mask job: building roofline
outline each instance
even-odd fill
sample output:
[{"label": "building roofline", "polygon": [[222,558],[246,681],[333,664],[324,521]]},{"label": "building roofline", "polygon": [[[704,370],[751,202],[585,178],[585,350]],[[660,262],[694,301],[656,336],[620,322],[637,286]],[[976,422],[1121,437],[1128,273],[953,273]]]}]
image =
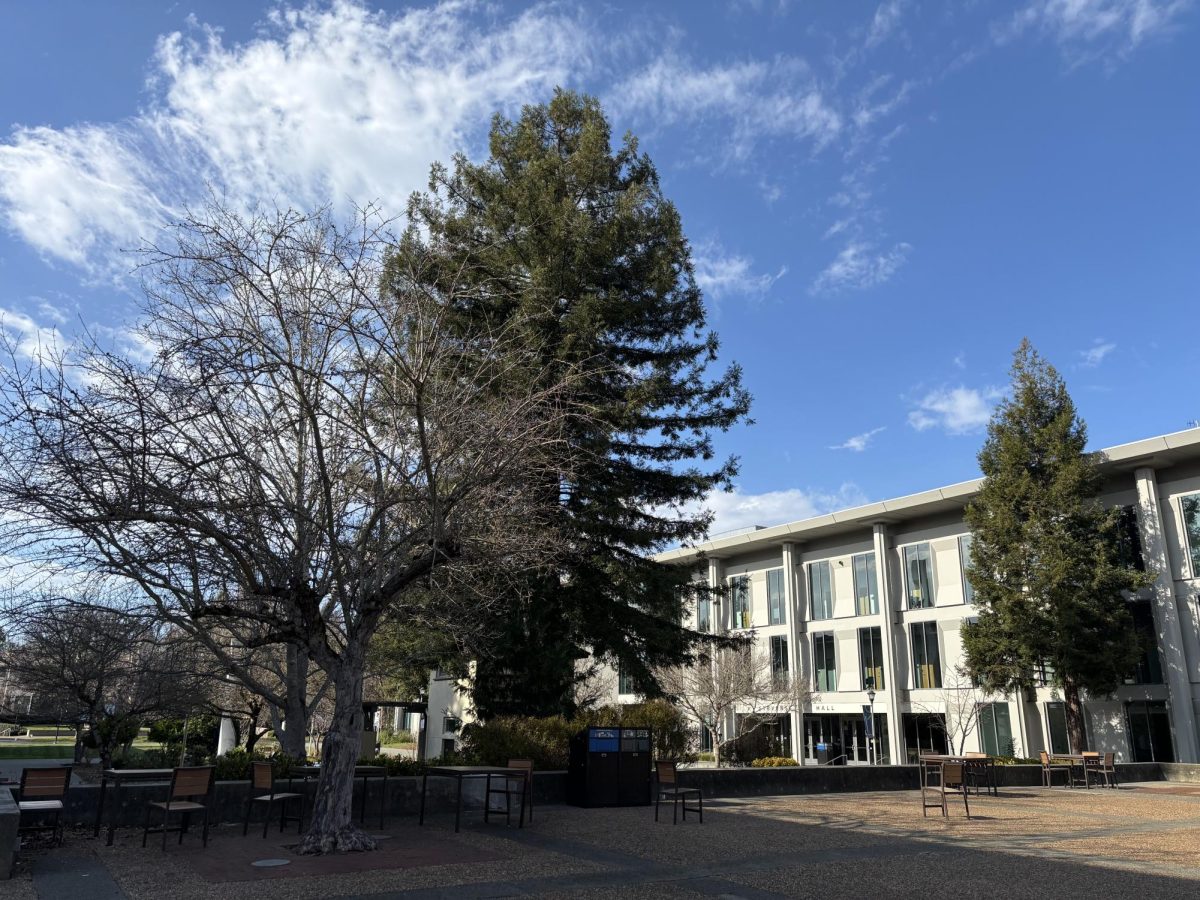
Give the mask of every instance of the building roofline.
[{"label": "building roofline", "polygon": [[[836,511],[822,515],[763,528],[703,542],[695,546],[674,549],[655,555],[657,561],[682,563],[705,556],[719,557],[771,546],[787,541],[800,542],[852,530],[861,526],[892,522],[964,507],[981,486],[984,479],[978,478],[942,487]],[[1104,472],[1116,473],[1142,467],[1161,468],[1186,458],[1200,456],[1200,427],[1100,449],[1091,454]]]}]

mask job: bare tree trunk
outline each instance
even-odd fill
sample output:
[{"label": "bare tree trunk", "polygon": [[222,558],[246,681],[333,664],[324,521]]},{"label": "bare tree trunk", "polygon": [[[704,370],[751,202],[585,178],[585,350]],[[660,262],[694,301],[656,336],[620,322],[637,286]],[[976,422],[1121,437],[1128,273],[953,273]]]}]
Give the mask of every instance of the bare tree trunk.
[{"label": "bare tree trunk", "polygon": [[283,752],[294,759],[304,760],[307,754],[305,745],[308,728],[308,660],[304,652],[290,643],[286,648],[284,691],[285,705],[281,708],[272,706],[271,715],[278,743]]},{"label": "bare tree trunk", "polygon": [[352,811],[354,768],[360,755],[363,720],[362,700],[363,682],[362,667],[348,654],[341,659],[335,677],[335,694],[332,721],[323,744],[320,776],[317,784],[309,827],[296,852],[304,854],[317,854],[338,851],[376,850],[376,841],[354,825]]},{"label": "bare tree trunk", "polygon": [[1072,679],[1066,678],[1063,685],[1066,717],[1068,734],[1073,752],[1079,753],[1087,749],[1086,731],[1084,725],[1082,704],[1078,687]]}]

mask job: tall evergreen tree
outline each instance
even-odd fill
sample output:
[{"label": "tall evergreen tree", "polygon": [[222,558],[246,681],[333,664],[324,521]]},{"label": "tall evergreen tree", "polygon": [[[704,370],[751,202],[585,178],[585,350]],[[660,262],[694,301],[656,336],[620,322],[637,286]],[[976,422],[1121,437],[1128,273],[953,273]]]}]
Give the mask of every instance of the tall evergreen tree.
[{"label": "tall evergreen tree", "polygon": [[1047,666],[1064,696],[1070,740],[1077,751],[1087,747],[1080,693],[1110,694],[1135,667],[1140,650],[1126,594],[1148,585],[1153,578],[1120,560],[1117,536],[1119,509],[1105,509],[1098,498],[1103,478],[1086,451],[1086,430],[1058,372],[1024,339],[1014,354],[1010,397],[1001,403],[988,426],[988,436],[978,458],[986,480],[965,514],[974,537],[968,574],[979,610],[978,622],[963,631],[968,668],[988,690],[1009,692],[1032,686],[1036,667]]},{"label": "tall evergreen tree", "polygon": [[617,658],[645,685],[652,685],[652,669],[686,660],[701,636],[678,625],[691,590],[686,570],[649,559],[656,550],[705,536],[711,518],[698,508],[710,491],[730,486],[737,460],[714,461],[713,435],[746,418],[750,401],[736,364],[713,376],[719,341],[705,326],[705,309],[677,209],[662,193],[654,165],[630,134],[613,150],[609,125],[597,100],[559,90],[548,104],[526,107],[516,122],[497,116],[491,131],[489,160],[478,165],[459,155],[450,169],[434,166],[428,194],[414,196],[409,211],[412,222],[397,258],[420,253],[424,271],[437,271],[427,288],[472,298],[454,309],[464,319],[496,329],[519,327],[542,353],[546,378],[570,372],[576,386],[572,400],[591,413],[572,435],[581,470],[570,483],[546,485],[560,497],[562,535],[567,552],[561,564],[510,604],[496,624],[497,647],[478,661],[476,703],[482,714],[571,712],[576,660],[591,652]]}]

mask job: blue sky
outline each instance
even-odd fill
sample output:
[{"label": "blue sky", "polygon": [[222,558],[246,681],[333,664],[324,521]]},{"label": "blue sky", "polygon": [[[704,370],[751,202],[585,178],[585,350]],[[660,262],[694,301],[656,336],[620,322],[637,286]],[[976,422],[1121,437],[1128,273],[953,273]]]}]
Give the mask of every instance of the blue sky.
[{"label": "blue sky", "polygon": [[666,192],[681,209],[725,357],[743,364],[757,422],[721,438],[720,448],[743,459],[737,492],[713,498],[718,530],[778,522],[974,477],[982,426],[1004,386],[1011,351],[1025,334],[1063,372],[1097,447],[1180,429],[1199,417],[1195,328],[1200,272],[1200,15],[1193,0],[1056,0],[848,3],[753,0],[591,4],[285,5],[245,2],[0,2],[0,323],[32,344],[52,331],[65,341],[81,322],[119,334],[135,303],[128,252],[212,182],[240,201],[267,198],[304,205],[378,199],[394,210],[425,181],[429,163],[460,149],[480,158],[491,113],[546,99],[560,83],[601,96],[617,133],[632,129],[659,166]]}]

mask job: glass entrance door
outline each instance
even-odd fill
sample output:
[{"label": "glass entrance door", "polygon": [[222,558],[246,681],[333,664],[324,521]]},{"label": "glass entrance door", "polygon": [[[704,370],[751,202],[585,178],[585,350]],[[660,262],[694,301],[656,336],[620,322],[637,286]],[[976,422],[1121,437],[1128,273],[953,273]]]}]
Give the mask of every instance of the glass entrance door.
[{"label": "glass entrance door", "polygon": [[1165,701],[1139,701],[1126,703],[1126,713],[1129,726],[1130,746],[1134,762],[1174,762],[1174,756],[1170,724]]}]

